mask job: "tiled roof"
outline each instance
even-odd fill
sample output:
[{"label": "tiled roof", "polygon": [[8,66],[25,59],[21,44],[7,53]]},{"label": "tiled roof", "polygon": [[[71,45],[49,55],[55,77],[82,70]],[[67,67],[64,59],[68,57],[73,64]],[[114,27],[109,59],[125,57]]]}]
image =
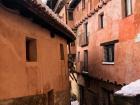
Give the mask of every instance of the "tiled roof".
[{"label": "tiled roof", "polygon": [[46,5],[42,3],[38,4],[36,0],[30,0],[33,2],[31,4],[35,6],[36,6],[36,8],[40,10],[44,13],[48,14],[49,15],[60,24],[63,26],[73,34],[74,34],[74,33],[71,28],[67,25],[59,18],[57,14],[56,14]]}]

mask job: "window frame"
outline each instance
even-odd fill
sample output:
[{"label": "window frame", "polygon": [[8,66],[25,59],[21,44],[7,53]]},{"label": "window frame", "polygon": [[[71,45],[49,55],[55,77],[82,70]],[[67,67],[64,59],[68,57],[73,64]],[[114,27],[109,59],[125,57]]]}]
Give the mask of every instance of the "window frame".
[{"label": "window frame", "polygon": [[81,38],[80,45],[82,47],[88,46],[89,42],[88,33],[88,22],[85,22],[83,25],[83,30],[84,30],[80,37],[81,37],[80,40]]},{"label": "window frame", "polygon": [[110,45],[105,45],[104,48],[104,58],[103,62],[114,62],[115,58],[114,60],[114,56],[115,52],[114,53],[115,48],[115,44],[108,44]]},{"label": "window frame", "polygon": [[84,50],[83,65],[83,71],[88,72],[88,57],[89,53],[88,55],[88,50]]},{"label": "window frame", "polygon": [[85,22],[84,25],[84,41],[85,45],[88,45],[88,22]]},{"label": "window frame", "polygon": [[[133,14],[132,1],[133,0],[124,0],[124,17],[127,17],[132,15]],[[129,8],[128,6],[129,4]],[[128,2],[129,2],[129,3],[128,4]],[[129,9],[130,9],[130,10],[129,11]],[[130,12],[130,13],[129,14],[129,12]]]},{"label": "window frame", "polygon": [[99,14],[98,17],[98,29],[103,29],[104,27],[104,12],[103,12]]},{"label": "window frame", "polygon": [[[107,42],[102,43],[99,45],[103,47],[103,59],[102,64],[107,64],[112,65],[116,64],[114,63],[115,61],[115,47],[117,42],[118,44],[119,40],[115,39],[117,40],[114,40]],[[105,55],[105,48],[106,46],[110,46],[111,45],[115,46],[113,48],[113,55],[112,53],[113,57],[113,61],[108,61],[104,58],[106,58]]]},{"label": "window frame", "polygon": [[37,62],[37,39],[29,37],[24,38],[26,39],[26,44],[25,42],[26,48],[26,62]]},{"label": "window frame", "polygon": [[74,19],[73,14],[73,10],[74,9],[70,8],[68,10],[67,8],[67,13],[68,15],[67,16],[69,21],[72,21]]}]

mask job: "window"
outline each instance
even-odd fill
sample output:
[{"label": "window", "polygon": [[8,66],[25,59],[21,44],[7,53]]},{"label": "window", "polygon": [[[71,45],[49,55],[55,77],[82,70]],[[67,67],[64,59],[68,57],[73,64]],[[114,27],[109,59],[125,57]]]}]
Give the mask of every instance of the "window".
[{"label": "window", "polygon": [[102,43],[99,45],[103,46],[104,51],[104,55],[103,64],[114,64],[114,54],[115,44],[119,42],[119,40],[113,40],[111,41]]},{"label": "window", "polygon": [[82,70],[88,72],[88,50],[84,50],[84,70]]},{"label": "window", "polygon": [[105,45],[104,48],[104,62],[114,62],[114,44],[109,44],[111,45]]},{"label": "window", "polygon": [[68,8],[70,9],[66,10],[68,11],[68,18],[69,20],[73,20],[73,9]]},{"label": "window", "polygon": [[84,23],[84,41],[85,45],[88,45],[88,22]]},{"label": "window", "polygon": [[37,61],[37,48],[36,39],[30,38],[26,38],[26,61],[30,62],[33,61]]},{"label": "window", "polygon": [[99,29],[105,28],[104,27],[104,13],[100,13],[102,14],[99,14]]},{"label": "window", "polygon": [[63,44],[60,44],[60,59],[63,60],[64,60],[64,48]]},{"label": "window", "polygon": [[128,16],[132,14],[132,0],[124,0],[125,7],[124,5],[125,9],[125,16]]},{"label": "window", "polygon": [[85,0],[82,0],[82,9],[85,9]]},{"label": "window", "polygon": [[87,22],[83,24],[83,29],[84,31],[81,36],[82,37],[80,43],[81,47],[87,46],[88,44],[88,22]]}]

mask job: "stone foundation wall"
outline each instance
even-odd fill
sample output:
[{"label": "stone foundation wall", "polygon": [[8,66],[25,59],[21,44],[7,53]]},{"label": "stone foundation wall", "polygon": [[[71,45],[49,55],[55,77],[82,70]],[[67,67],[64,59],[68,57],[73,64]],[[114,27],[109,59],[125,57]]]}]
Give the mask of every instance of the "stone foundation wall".
[{"label": "stone foundation wall", "polygon": [[46,94],[42,94],[40,95],[28,96],[17,98],[9,99],[5,100],[1,100],[0,103],[0,105],[48,105],[47,102],[48,104],[48,99]]},{"label": "stone foundation wall", "polygon": [[71,91],[67,90],[62,92],[57,92],[55,95],[55,105],[70,105],[70,92]]},{"label": "stone foundation wall", "polygon": [[70,95],[68,90],[66,91],[58,92],[54,93],[54,99],[53,101],[55,102],[49,102],[50,100],[48,98],[48,94],[43,94],[37,95],[27,96],[18,98],[14,98],[5,100],[0,100],[0,105],[70,105],[70,100],[69,102]]}]

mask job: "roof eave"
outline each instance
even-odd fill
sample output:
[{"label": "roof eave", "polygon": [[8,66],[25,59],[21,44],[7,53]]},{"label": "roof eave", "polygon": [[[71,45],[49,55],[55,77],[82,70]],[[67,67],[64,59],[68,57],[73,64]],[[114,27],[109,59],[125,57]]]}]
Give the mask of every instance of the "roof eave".
[{"label": "roof eave", "polygon": [[[45,28],[50,29],[51,27],[51,31],[59,32],[61,36],[65,38],[65,40],[66,38],[68,42],[71,42],[75,40],[76,38],[74,34],[75,33],[73,33],[66,28],[61,24],[58,23],[52,16],[48,14],[44,14],[38,9],[34,8],[28,3],[24,0],[9,0],[11,1],[9,2],[14,1],[14,3],[20,3],[20,8],[18,7],[17,7],[13,9],[18,9],[20,10],[22,8],[25,8],[40,19],[41,21],[45,22]],[[10,1],[8,0],[2,0],[5,1]]]}]

